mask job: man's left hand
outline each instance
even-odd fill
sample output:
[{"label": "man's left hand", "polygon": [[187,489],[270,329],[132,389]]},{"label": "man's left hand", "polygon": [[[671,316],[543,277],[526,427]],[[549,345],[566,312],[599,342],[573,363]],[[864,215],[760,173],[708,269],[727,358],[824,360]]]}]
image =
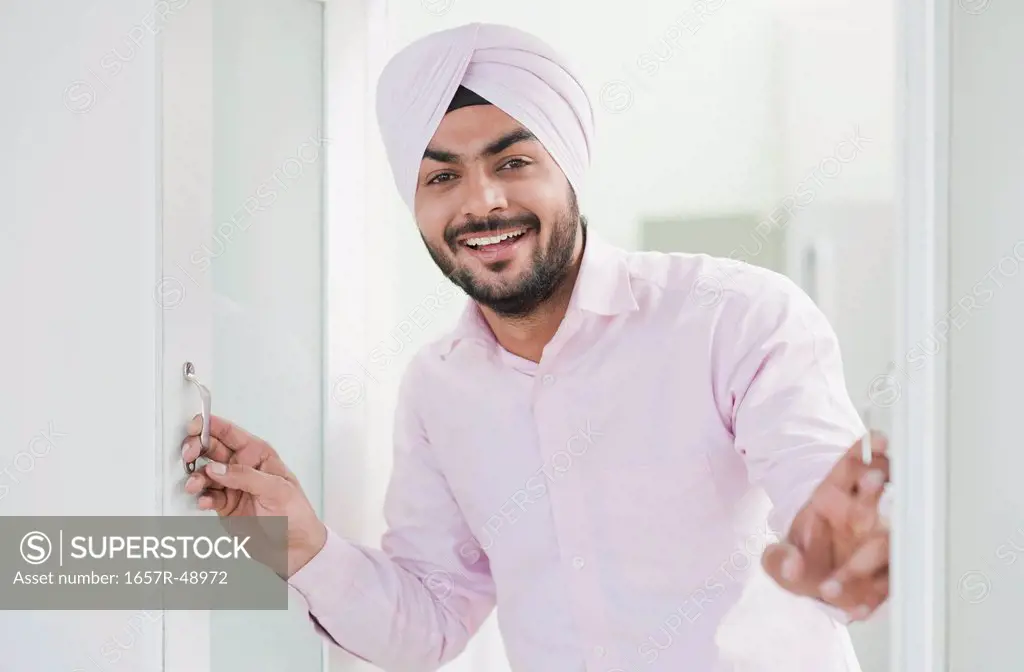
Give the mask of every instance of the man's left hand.
[{"label": "man's left hand", "polygon": [[889,591],[889,544],[890,534],[888,522],[879,512],[879,502],[885,485],[889,480],[889,463],[886,438],[879,433],[872,432],[872,459],[870,464],[863,463],[860,441],[853,445],[814,492],[809,501],[794,519],[786,539],[767,548],[762,559],[764,569],[780,586],[793,593],[814,598],[844,610],[853,621],[868,618],[887,598]]}]

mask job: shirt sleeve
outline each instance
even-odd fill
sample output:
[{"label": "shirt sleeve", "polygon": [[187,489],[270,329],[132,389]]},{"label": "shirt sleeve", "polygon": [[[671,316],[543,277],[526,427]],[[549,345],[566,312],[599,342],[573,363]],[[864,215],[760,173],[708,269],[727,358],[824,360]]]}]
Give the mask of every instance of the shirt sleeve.
[{"label": "shirt sleeve", "polygon": [[385,670],[435,670],[460,654],[495,606],[495,591],[487,557],[477,545],[431,451],[431,447],[415,407],[415,396],[424,392],[414,382],[413,364],[402,379],[396,415],[393,470],[385,498],[385,519],[387,527],[379,550],[355,544],[329,529],[327,543],[314,558],[290,577],[288,583],[304,596],[315,631],[346,651]]},{"label": "shirt sleeve", "polygon": [[[803,291],[785,276],[767,273],[757,277],[758,289],[737,293],[723,310],[717,341],[722,363],[717,376],[720,411],[730,424],[736,450],[745,462],[750,482],[763,488],[773,504],[768,523],[775,532],[785,538],[795,517],[840,458],[867,431],[847,391],[839,340],[824,314]],[[844,623],[849,621],[843,611],[819,603],[831,617]]]}]

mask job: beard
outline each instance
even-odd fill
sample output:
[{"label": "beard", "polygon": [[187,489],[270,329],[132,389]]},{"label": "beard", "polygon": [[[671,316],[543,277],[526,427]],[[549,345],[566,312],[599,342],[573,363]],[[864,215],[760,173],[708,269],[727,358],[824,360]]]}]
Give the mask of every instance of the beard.
[{"label": "beard", "polygon": [[[528,316],[552,296],[569,275],[576,242],[578,225],[582,225],[584,243],[586,238],[586,219],[580,215],[575,193],[570,192],[570,205],[551,223],[551,235],[546,248],[540,246],[540,220],[532,213],[509,218],[492,217],[480,220],[473,220],[459,227],[453,227],[445,232],[446,251],[440,246],[434,246],[422,239],[437,267],[471,299],[504,317],[521,318]],[[476,278],[471,270],[458,265],[455,259],[459,236],[471,233],[485,234],[505,228],[522,226],[532,230],[538,239],[527,271],[519,277],[511,280],[487,281]],[[500,272],[508,264],[504,260],[487,265],[491,271]]]}]

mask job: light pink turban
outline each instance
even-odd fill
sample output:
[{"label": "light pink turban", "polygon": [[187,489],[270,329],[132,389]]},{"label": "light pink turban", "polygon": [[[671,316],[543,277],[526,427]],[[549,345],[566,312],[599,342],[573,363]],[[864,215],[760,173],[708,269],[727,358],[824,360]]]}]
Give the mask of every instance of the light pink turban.
[{"label": "light pink turban", "polygon": [[413,210],[418,172],[423,153],[441,121],[459,85],[469,89],[496,106],[533,133],[549,152],[577,193],[581,192],[586,171],[590,164],[594,129],[593,109],[584,88],[561,56],[542,40],[519,29],[504,25],[473,23],[433,33],[414,42],[395,54],[383,70],[378,83],[376,106],[378,121],[396,186],[409,208]]}]

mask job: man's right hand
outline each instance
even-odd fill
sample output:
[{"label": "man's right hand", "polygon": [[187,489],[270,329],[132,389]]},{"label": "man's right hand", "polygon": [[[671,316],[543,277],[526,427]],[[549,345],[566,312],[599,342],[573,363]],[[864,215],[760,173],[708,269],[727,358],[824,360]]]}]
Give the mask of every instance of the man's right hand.
[{"label": "man's right hand", "polygon": [[[327,529],[317,515],[297,480],[268,443],[219,416],[210,416],[210,448],[204,455],[210,462],[189,477],[185,486],[185,491],[198,496],[199,509],[216,511],[220,517],[285,516],[288,522],[288,550],[286,579],[295,573],[320,551],[327,539]],[[196,415],[187,428],[188,435],[182,447],[182,456],[186,463],[198,459],[201,450],[199,434],[202,428],[202,416]]]}]

